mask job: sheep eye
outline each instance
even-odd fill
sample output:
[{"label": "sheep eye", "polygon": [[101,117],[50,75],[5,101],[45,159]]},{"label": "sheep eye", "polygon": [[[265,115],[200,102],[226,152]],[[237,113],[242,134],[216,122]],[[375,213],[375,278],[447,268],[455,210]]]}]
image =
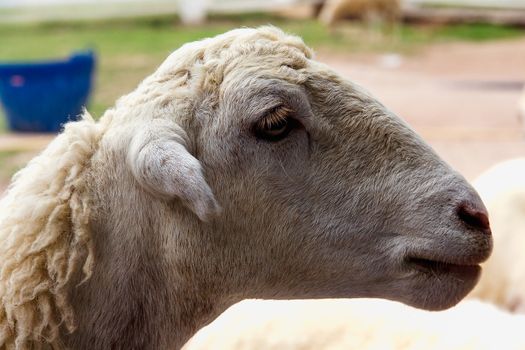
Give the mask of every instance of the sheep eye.
[{"label": "sheep eye", "polygon": [[287,136],[296,125],[295,121],[290,116],[292,112],[291,110],[283,106],[279,106],[271,110],[262,120],[258,122],[255,128],[255,133],[258,138],[274,142],[281,140]]}]

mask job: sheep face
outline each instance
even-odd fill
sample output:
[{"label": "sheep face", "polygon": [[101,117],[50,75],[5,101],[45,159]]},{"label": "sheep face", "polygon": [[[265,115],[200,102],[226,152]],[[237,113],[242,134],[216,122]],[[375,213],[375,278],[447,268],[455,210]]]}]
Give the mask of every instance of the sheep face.
[{"label": "sheep face", "polygon": [[[492,244],[485,208],[475,192],[462,177],[448,167],[407,125],[360,88],[308,57],[296,38],[291,38],[274,29],[246,30],[201,43],[200,66],[186,74],[193,93],[163,101],[152,110],[164,112],[140,123],[140,142],[133,141],[128,157],[133,173],[152,198],[148,205],[169,207],[171,215],[185,218],[174,220],[173,229],[192,249],[185,266],[210,288],[238,298],[287,298],[376,297],[396,300],[427,309],[442,309],[455,304],[473,288],[480,275],[479,264],[489,256]],[[143,87],[165,82],[176,75],[170,65],[191,55],[196,47],[186,46],[174,54]],[[206,50],[226,38],[229,44],[218,50],[218,58],[206,60]],[[178,107],[182,102],[187,104],[182,115]],[[183,210],[179,203],[192,210],[197,216]],[[179,248],[177,260],[184,260]],[[219,75],[218,60],[223,64]]]}]

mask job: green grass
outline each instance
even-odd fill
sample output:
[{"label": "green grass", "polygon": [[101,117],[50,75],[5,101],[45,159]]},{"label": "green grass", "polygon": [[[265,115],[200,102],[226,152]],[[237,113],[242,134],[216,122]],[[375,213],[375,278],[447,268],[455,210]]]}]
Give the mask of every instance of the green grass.
[{"label": "green grass", "polygon": [[482,41],[504,39],[517,37],[524,34],[523,30],[514,27],[494,25],[484,24],[460,24],[452,26],[445,26],[437,28],[434,34],[441,39],[473,41]]},{"label": "green grass", "polygon": [[28,154],[28,151],[14,150],[0,150],[0,188],[9,182],[9,179],[20,169],[24,166],[30,156],[32,156],[34,152]]},{"label": "green grass", "polygon": [[23,151],[13,150],[1,150],[0,153],[0,169],[4,167],[2,166],[10,159],[14,156],[15,156],[21,153]]},{"label": "green grass", "polygon": [[[320,51],[336,51],[342,54],[359,51],[391,51],[410,52],[428,43],[461,40],[471,40],[475,41],[508,38],[523,35],[524,31],[514,28],[490,25],[466,25],[439,27],[431,26],[421,27],[401,26],[388,35],[376,28],[372,29],[346,22],[332,31],[313,19],[291,20],[271,15],[254,13],[246,15],[212,16],[206,25],[191,27],[182,26],[174,16],[164,16],[135,19],[128,19],[17,25],[11,24],[0,24],[0,61],[14,61],[63,57],[75,50],[88,49],[96,50],[99,60],[96,84],[96,90],[89,108],[94,116],[100,116],[105,109],[113,104],[116,98],[131,90],[158,66],[168,54],[186,42],[214,35],[239,26],[255,26],[265,24],[274,24],[289,32],[301,35],[307,44]],[[0,132],[5,129],[5,123],[1,117]]]},{"label": "green grass", "polygon": [[[40,59],[66,55],[76,49],[96,49],[102,57],[109,56],[117,57],[128,54],[139,55],[150,58],[163,57],[184,43],[211,36],[239,26],[256,26],[266,24],[274,24],[288,31],[302,36],[309,46],[319,49],[335,49],[348,50],[348,44],[357,44],[359,49],[376,49],[364,32],[371,32],[359,25],[345,23],[332,30],[312,19],[291,20],[276,16],[255,13],[241,16],[213,16],[206,25],[198,26],[183,26],[172,16],[131,19],[105,20],[97,21],[56,22],[40,24],[12,25],[0,25],[0,35],[2,42],[0,49],[0,60]],[[517,28],[486,24],[468,24],[444,26],[401,26],[392,35],[382,35],[382,39],[389,39],[390,45],[398,45],[402,48],[408,45],[447,40],[472,40],[477,41],[507,38],[523,35],[525,31]],[[392,48],[387,45],[386,49]]]},{"label": "green grass", "polygon": [[3,111],[0,108],[0,134],[5,133],[7,126],[6,124],[7,122],[4,115]]}]

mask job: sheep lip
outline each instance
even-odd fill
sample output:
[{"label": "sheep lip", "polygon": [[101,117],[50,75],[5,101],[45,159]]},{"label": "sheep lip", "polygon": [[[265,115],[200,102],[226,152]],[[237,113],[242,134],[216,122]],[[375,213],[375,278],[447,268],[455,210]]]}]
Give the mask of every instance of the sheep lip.
[{"label": "sheep lip", "polygon": [[441,260],[430,259],[417,257],[409,257],[405,260],[410,266],[418,270],[421,270],[425,272],[440,273],[446,273],[466,275],[476,275],[480,273],[481,269],[480,265],[477,263],[468,262],[460,263],[454,263],[448,262]]}]

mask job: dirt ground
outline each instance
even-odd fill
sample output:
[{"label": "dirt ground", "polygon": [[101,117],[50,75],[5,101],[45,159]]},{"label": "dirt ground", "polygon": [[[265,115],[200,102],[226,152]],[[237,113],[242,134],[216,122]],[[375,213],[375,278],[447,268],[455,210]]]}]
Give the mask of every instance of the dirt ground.
[{"label": "dirt ground", "polygon": [[[345,76],[363,86],[375,95],[389,108],[403,118],[431,144],[440,155],[468,179],[472,179],[492,165],[506,159],[525,156],[525,130],[518,120],[517,105],[525,79],[525,38],[484,43],[460,43],[433,45],[416,54],[405,57],[395,55],[318,53],[318,59],[328,64]],[[14,135],[0,135],[0,151],[15,149],[40,150],[51,139],[47,135]],[[0,193],[6,184],[0,182]]]}]

